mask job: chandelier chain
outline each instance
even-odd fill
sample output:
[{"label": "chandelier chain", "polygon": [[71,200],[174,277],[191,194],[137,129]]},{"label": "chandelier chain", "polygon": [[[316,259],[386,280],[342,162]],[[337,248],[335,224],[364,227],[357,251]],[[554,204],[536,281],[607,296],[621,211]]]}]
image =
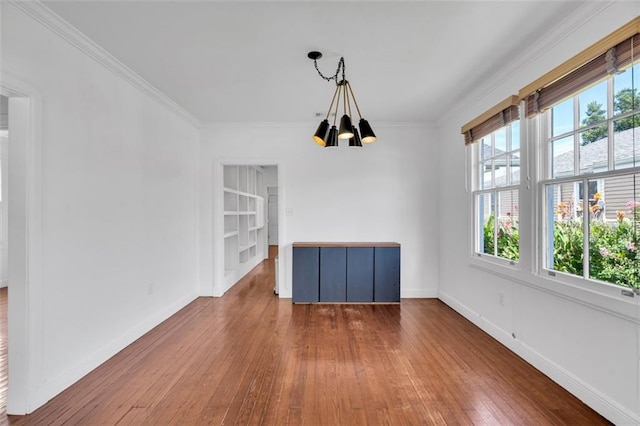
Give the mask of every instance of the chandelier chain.
[{"label": "chandelier chain", "polygon": [[346,68],[343,57],[341,57],[339,61],[338,66],[336,70],[335,75],[328,77],[322,74],[322,73],[319,69],[316,58],[315,60],[314,58],[314,63],[316,70],[318,73],[324,80],[329,81],[334,80],[338,85],[338,74],[339,76],[341,69],[342,71],[342,81],[346,81],[345,75],[346,69]]}]

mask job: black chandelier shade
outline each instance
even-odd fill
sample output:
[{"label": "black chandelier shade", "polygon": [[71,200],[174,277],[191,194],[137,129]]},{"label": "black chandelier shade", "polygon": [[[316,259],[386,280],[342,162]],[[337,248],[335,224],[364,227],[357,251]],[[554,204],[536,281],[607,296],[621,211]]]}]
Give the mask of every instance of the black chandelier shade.
[{"label": "black chandelier shade", "polygon": [[362,142],[366,143],[370,143],[375,142],[377,138],[367,120],[361,118],[359,124],[360,131],[362,140]]},{"label": "black chandelier shade", "polygon": [[349,139],[349,146],[352,147],[362,147],[362,144],[360,136],[355,126],[352,126],[352,132],[354,136],[353,137]]},{"label": "black chandelier shade", "polygon": [[[325,77],[318,68],[317,61],[323,55],[319,52],[309,52],[308,57],[313,60],[318,74],[324,79],[328,81],[334,80],[336,83],[336,88],[326,115],[325,119],[321,121],[316,131],[313,136],[313,140],[319,145],[325,147],[337,147],[339,140],[349,140],[349,147],[361,147],[363,143],[370,143],[376,141],[376,136],[367,120],[363,118],[349,82],[345,77],[345,71],[344,58],[340,58],[337,71],[335,75],[330,77]],[[360,134],[353,124],[351,107],[352,100],[360,119],[358,125]],[[342,115],[340,120],[339,127],[337,127],[337,118],[340,106],[342,100]],[[334,118],[332,125],[329,122],[329,118],[333,111]],[[338,75],[342,69],[342,79],[338,81]]]},{"label": "black chandelier shade", "polygon": [[346,114],[344,114],[341,119],[340,124],[340,130],[338,136],[339,139],[350,139],[354,136],[352,131],[353,127],[351,122],[351,118]]},{"label": "black chandelier shade", "polygon": [[335,125],[333,126],[332,126],[329,132],[328,136],[326,140],[326,147],[337,147],[338,145],[338,131]]},{"label": "black chandelier shade", "polygon": [[313,137],[314,141],[318,144],[324,147],[326,146],[326,142],[327,134],[329,130],[329,124],[328,119],[324,119],[319,125]]}]

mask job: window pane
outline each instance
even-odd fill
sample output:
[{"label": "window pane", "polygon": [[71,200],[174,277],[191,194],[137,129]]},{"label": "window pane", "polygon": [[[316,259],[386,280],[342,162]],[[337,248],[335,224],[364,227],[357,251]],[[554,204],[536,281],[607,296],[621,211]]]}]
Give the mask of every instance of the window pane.
[{"label": "window pane", "polygon": [[480,147],[481,151],[482,159],[488,159],[492,157],[493,156],[492,143],[491,136],[487,136],[489,137],[484,137],[480,142]]},{"label": "window pane", "polygon": [[618,169],[640,166],[640,114],[636,114],[616,121],[614,121],[614,148],[615,168]]},{"label": "window pane", "polygon": [[574,130],[573,107],[573,98],[571,98],[553,107],[551,111],[552,123],[552,136],[557,136],[568,132]]},{"label": "window pane", "polygon": [[640,62],[632,67],[629,68],[620,74],[615,75],[613,83],[614,87],[614,114],[617,115],[640,108],[640,101],[638,87],[640,79]]},{"label": "window pane", "polygon": [[494,168],[495,172],[494,177],[494,182],[495,186],[505,186],[508,184],[507,167],[507,161],[508,155],[502,155],[497,157],[494,161]]},{"label": "window pane", "polygon": [[494,155],[496,156],[504,153],[507,151],[506,134],[506,128],[504,127],[494,132],[494,148],[495,150]]},{"label": "window pane", "polygon": [[511,153],[510,160],[510,185],[515,185],[520,183],[520,156],[519,152]]},{"label": "window pane", "polygon": [[580,93],[579,98],[579,121],[581,127],[587,126],[605,121],[607,117],[607,80],[594,86]]},{"label": "window pane", "polygon": [[569,136],[552,142],[552,175],[554,178],[566,176],[570,176],[574,174],[574,140],[573,136]]},{"label": "window pane", "polygon": [[477,252],[494,255],[495,243],[495,234],[494,230],[495,226],[495,218],[493,212],[493,194],[479,194],[477,197],[478,215],[476,224],[480,234],[478,240]]},{"label": "window pane", "polygon": [[494,187],[493,174],[493,160],[490,159],[481,163],[481,180],[482,184],[481,185],[481,189],[488,189]]},{"label": "window pane", "polygon": [[499,203],[498,208],[498,229],[496,237],[497,241],[497,256],[511,260],[518,260],[519,256],[518,199],[518,190],[508,190],[498,192]]},{"label": "window pane", "polygon": [[593,143],[600,142],[606,138],[608,134],[608,128],[606,124],[594,127],[590,129],[580,133],[580,145],[585,146],[583,145],[588,145]]},{"label": "window pane", "polygon": [[[640,254],[639,250],[640,226],[640,174],[604,178],[604,183],[590,203],[589,254],[590,258],[589,271],[590,278],[629,287],[640,288]],[[606,189],[606,203],[605,193],[599,192]]]},{"label": "window pane", "polygon": [[511,150],[518,150],[520,147],[520,121],[518,120],[511,123]]},{"label": "window pane", "polygon": [[547,231],[545,240],[547,249],[546,258],[547,268],[554,270],[581,276],[583,275],[583,238],[582,217],[573,217],[572,209],[574,194],[574,182],[546,186],[546,227]]},{"label": "window pane", "polygon": [[[581,142],[579,150],[580,168],[579,172],[580,174],[604,171],[608,170],[608,150],[607,125],[588,130],[578,135]],[[585,144],[584,141],[594,137],[598,139]]]}]

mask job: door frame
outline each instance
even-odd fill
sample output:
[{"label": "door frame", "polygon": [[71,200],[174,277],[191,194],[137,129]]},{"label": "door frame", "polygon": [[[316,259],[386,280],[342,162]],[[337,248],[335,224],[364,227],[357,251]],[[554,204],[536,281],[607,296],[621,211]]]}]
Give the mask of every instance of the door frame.
[{"label": "door frame", "polygon": [[[267,186],[267,241],[267,245],[271,245],[269,243],[269,235],[271,235],[269,228],[270,228],[270,221],[268,220],[269,216],[269,209],[271,205],[270,197],[273,196],[277,197],[278,201],[278,206],[277,204],[278,210],[277,218],[278,222],[278,234],[279,232],[279,223],[280,219],[279,214],[280,213],[279,208],[279,201],[278,186]],[[273,194],[269,193],[269,188],[276,188],[276,190],[275,194]],[[276,245],[279,245],[279,240],[278,238],[278,244]],[[279,238],[279,235],[276,237]]]},{"label": "door frame", "polygon": [[8,237],[10,294],[8,301],[8,373],[7,414],[25,415],[47,401],[40,395],[43,360],[43,308],[44,304],[42,270],[43,217],[42,206],[42,135],[41,131],[42,109],[42,98],[36,89],[5,70],[1,69],[0,93],[9,97],[10,124],[8,164],[9,172],[8,199],[12,199],[8,209],[9,233]]},{"label": "door frame", "polygon": [[[284,202],[285,194],[283,189],[284,175],[284,167],[280,161],[272,159],[239,157],[237,158],[217,158],[213,160],[211,181],[213,195],[212,212],[213,219],[212,228],[212,250],[213,254],[212,265],[213,270],[211,287],[204,290],[209,294],[216,297],[221,297],[224,293],[224,220],[223,216],[224,206],[223,173],[224,166],[277,166],[277,178],[279,195],[278,202],[278,247],[281,252],[286,235],[286,230],[284,212]],[[278,279],[280,283],[284,281],[286,263],[283,256],[278,256]],[[267,257],[268,255],[268,243],[267,245]]]}]

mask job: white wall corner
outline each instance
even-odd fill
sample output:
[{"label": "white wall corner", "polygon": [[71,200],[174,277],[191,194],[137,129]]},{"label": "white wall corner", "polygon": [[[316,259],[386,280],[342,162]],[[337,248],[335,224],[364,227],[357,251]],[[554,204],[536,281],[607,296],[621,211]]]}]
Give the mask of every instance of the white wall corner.
[{"label": "white wall corner", "polygon": [[200,121],[188,111],[117,59],[46,6],[39,1],[8,0],[7,2],[47,28],[88,56],[148,96],[175,113],[197,128],[201,125]]},{"label": "white wall corner", "polygon": [[407,289],[401,288],[401,298],[438,298],[438,290],[433,288],[421,289]]},{"label": "white wall corner", "polygon": [[45,380],[33,391],[29,401],[29,412],[33,411],[33,407],[39,407],[48,402],[52,395],[57,395],[128,346],[196,299],[199,295],[194,292],[183,297],[152,316],[146,319],[96,351],[91,355],[80,361],[63,373],[49,380]]},{"label": "white wall corner", "polygon": [[[585,2],[581,5],[571,14],[565,17],[553,28],[527,46],[521,53],[515,57],[507,64],[500,62],[498,68],[489,73],[485,82],[466,94],[462,100],[449,108],[444,108],[445,113],[436,121],[438,125],[449,118],[458,116],[462,110],[472,104],[476,103],[496,90],[509,78],[523,69],[543,55],[562,40],[568,37],[587,22],[599,15],[602,11],[610,6],[614,0]],[[502,98],[510,94],[502,93]]]}]

